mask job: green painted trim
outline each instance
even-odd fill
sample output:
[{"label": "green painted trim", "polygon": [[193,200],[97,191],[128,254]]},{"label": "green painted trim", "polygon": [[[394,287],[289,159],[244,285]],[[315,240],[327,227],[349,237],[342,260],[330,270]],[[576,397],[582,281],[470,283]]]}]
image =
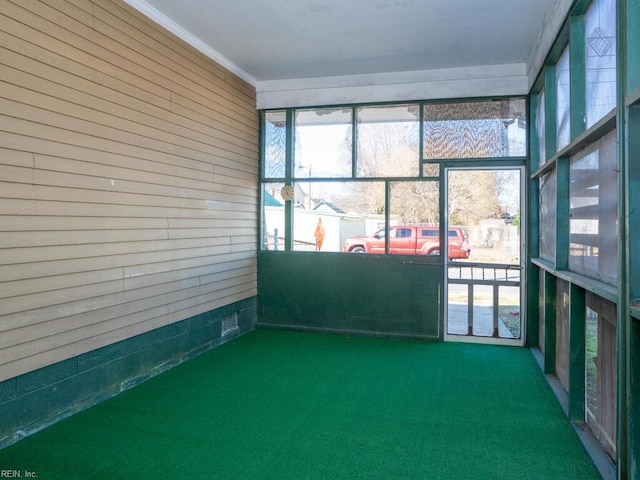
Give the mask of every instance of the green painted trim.
[{"label": "green painted trim", "polygon": [[[439,194],[439,224],[440,228],[439,237],[439,245],[442,246],[447,245],[445,235],[445,226],[448,226],[448,176],[449,168],[442,164],[440,169]],[[443,254],[444,248],[441,248],[439,258],[441,263],[446,263],[447,260]],[[445,272],[445,278],[448,277],[446,270]]]},{"label": "green painted trim", "polygon": [[623,164],[626,175],[626,195],[625,200],[627,207],[623,214],[628,236],[630,240],[626,253],[628,257],[628,263],[627,272],[628,280],[627,284],[630,303],[640,305],[640,251],[637,247],[640,237],[640,200],[640,163],[638,159],[640,155],[640,106],[635,106],[627,109],[625,138],[627,143]]},{"label": "green painted trim", "polygon": [[573,284],[570,284],[569,341],[569,419],[573,421],[585,421],[585,378],[586,373],[585,356],[586,346],[585,342],[586,332],[585,326],[586,320],[586,313],[585,290]]},{"label": "green painted trim", "polygon": [[528,161],[527,157],[489,157],[485,158],[459,159],[442,159],[437,161],[430,161],[426,163],[440,163],[443,168],[463,168],[472,169],[495,168],[514,168],[527,166],[526,165]]},{"label": "green painted trim", "polygon": [[[293,109],[286,109],[286,126],[285,171],[285,184],[292,185],[293,179],[294,145],[295,145],[295,130],[294,121],[295,117]],[[285,251],[293,251],[293,234],[294,230],[293,221],[293,201],[285,201],[285,241],[284,243]]]},{"label": "green painted trim", "polygon": [[627,95],[625,101],[626,105],[630,107],[632,106],[636,106],[640,105],[640,88],[638,88]]},{"label": "green painted trim", "polygon": [[548,160],[548,161],[539,167],[536,171],[531,174],[530,178],[534,179],[538,179],[554,170],[556,167],[558,156],[556,155]]},{"label": "green painted trim", "polygon": [[[617,111],[616,120],[619,164],[618,213],[619,236],[618,243],[618,296],[616,333],[617,337],[617,406],[616,433],[616,461],[618,478],[625,479],[634,468],[633,463],[638,460],[630,449],[629,433],[631,429],[629,422],[630,405],[633,400],[630,390],[632,372],[630,368],[630,353],[632,348],[630,335],[632,330],[630,311],[630,283],[632,279],[629,275],[631,241],[628,235],[631,226],[630,217],[637,209],[637,204],[631,204],[629,174],[632,163],[627,155],[627,140],[636,134],[627,131],[627,113],[624,104],[627,91],[627,32],[626,28],[627,14],[627,0],[617,0],[616,78],[617,82]],[[635,452],[636,457],[640,454]]]},{"label": "green painted trim", "polygon": [[618,297],[616,287],[582,275],[569,271],[561,271],[557,270],[546,260],[539,258],[532,258],[531,263],[561,279],[579,286],[590,292],[602,297],[614,303],[617,303]]},{"label": "green painted trim", "polygon": [[[342,108],[380,106],[411,105],[442,104],[445,103],[461,103],[485,101],[494,101],[514,99],[526,99],[526,95],[495,95],[493,96],[475,96],[451,98],[445,98],[424,100],[409,100],[378,102],[345,103],[314,105],[306,105],[294,107],[293,110],[300,110],[322,108]],[[282,107],[270,108],[260,110],[265,112],[274,111],[283,111]]]},{"label": "green painted trim", "polygon": [[544,374],[556,374],[556,282],[556,277],[545,270],[544,279],[545,336],[544,340],[545,344],[544,355]]},{"label": "green painted trim", "polygon": [[538,300],[540,288],[539,269],[536,265],[531,262],[532,257],[539,255],[539,216],[536,214],[539,210],[539,181],[534,179],[529,181],[529,200],[528,211],[533,213],[528,215],[527,238],[527,243],[529,247],[526,253],[527,257],[526,266],[526,302],[527,313],[526,317],[527,327],[527,336],[525,339],[525,344],[532,348],[539,348],[539,343],[540,313]]},{"label": "green painted trim", "polygon": [[424,106],[421,104],[419,108],[419,156],[418,154],[419,162],[419,171],[418,175],[423,178],[424,174],[424,162],[425,164],[424,155]]},{"label": "green painted trim", "polygon": [[559,158],[556,164],[557,191],[556,202],[556,252],[555,265],[557,270],[568,270],[569,250],[569,219],[570,210],[569,205],[570,167],[568,158]]},{"label": "green painted trim", "polygon": [[574,15],[583,15],[587,10],[593,0],[575,0],[575,2],[571,12],[573,16]]},{"label": "green painted trim", "polygon": [[352,170],[350,180],[357,179],[358,159],[358,147],[357,149],[358,141],[357,116],[357,111],[356,107],[351,107],[352,125],[352,143],[351,147],[352,163]]},{"label": "green painted trim", "polygon": [[570,18],[570,101],[571,106],[570,113],[570,121],[571,141],[577,138],[585,131],[586,99],[586,61],[585,38],[585,23],[584,16],[580,15],[579,16],[573,15]]},{"label": "green painted trim", "polygon": [[[259,237],[258,248],[260,250],[265,249],[264,212],[264,206],[265,192],[264,183],[260,182],[259,185],[259,193],[257,222],[258,222],[257,228]],[[265,113],[262,111],[259,112],[259,146],[258,157],[259,173],[260,177],[264,177],[265,163],[264,159],[265,153]]]},{"label": "green painted trim", "polygon": [[389,252],[390,238],[390,219],[391,187],[391,183],[388,179],[385,182],[385,210],[384,214],[385,220],[385,253],[388,254]]},{"label": "green painted trim", "polygon": [[526,281],[525,299],[526,303],[526,328],[525,345],[531,348],[540,348],[540,290],[540,281],[539,268],[532,263],[531,259],[539,255],[539,181],[531,178],[534,166],[540,165],[539,152],[539,141],[536,130],[537,108],[539,94],[533,94],[528,103],[529,119],[528,138],[529,160],[526,166],[526,180],[524,184],[529,186],[526,193],[527,205],[526,224],[526,240],[527,244],[525,269]]}]

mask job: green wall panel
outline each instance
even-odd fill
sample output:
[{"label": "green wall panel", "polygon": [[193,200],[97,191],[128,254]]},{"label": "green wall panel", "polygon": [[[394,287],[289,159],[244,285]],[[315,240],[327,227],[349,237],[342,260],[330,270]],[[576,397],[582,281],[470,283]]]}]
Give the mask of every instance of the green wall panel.
[{"label": "green wall panel", "polygon": [[258,252],[258,325],[282,326],[331,330],[369,334],[403,335],[438,339],[441,307],[440,303],[443,274],[443,266],[435,263],[436,257],[413,257],[390,255],[351,255],[336,253],[277,252]]}]

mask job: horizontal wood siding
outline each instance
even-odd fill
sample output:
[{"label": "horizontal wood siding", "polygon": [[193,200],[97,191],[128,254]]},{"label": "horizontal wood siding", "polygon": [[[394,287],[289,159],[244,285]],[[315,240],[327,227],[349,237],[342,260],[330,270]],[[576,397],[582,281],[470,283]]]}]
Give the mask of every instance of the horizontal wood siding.
[{"label": "horizontal wood siding", "polygon": [[0,381],[80,354],[256,295],[258,133],[255,88],[204,56],[120,0],[0,0]]}]

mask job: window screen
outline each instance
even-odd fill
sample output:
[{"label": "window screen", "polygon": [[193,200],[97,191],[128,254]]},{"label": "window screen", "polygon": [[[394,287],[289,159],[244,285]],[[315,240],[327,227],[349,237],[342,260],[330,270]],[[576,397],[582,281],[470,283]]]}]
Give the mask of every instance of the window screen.
[{"label": "window screen", "polygon": [[286,111],[265,112],[264,131],[264,176],[267,178],[285,178],[286,143]]},{"label": "window screen", "polygon": [[361,107],[357,109],[357,177],[417,176],[419,171],[419,125],[418,118],[419,106],[415,105],[410,105],[374,107]]},{"label": "window screen", "polygon": [[590,127],[612,110],[616,104],[616,0],[594,0],[585,15],[586,81],[586,128]]},{"label": "window screen", "polygon": [[[348,239],[363,235],[371,235],[385,226],[385,189],[384,182],[353,182],[309,181],[299,180],[294,182],[293,217],[293,251],[342,252]],[[384,253],[384,241],[381,241],[381,252],[378,244],[372,253]],[[364,244],[354,241],[349,244],[348,250]]]},{"label": "window screen", "polygon": [[322,177],[326,178],[337,177],[350,177],[352,168],[352,150],[351,146],[352,130],[352,108],[338,109],[321,108],[323,109],[299,110],[295,112],[295,126],[294,163],[293,174],[295,178]]},{"label": "window screen", "polygon": [[612,131],[580,153],[572,157],[570,163],[570,240],[569,269],[614,285],[617,278],[618,229],[617,218],[617,161],[616,132]]},{"label": "window screen", "polygon": [[457,103],[437,103],[424,105],[424,143],[423,158],[428,159],[484,158],[522,156],[526,155],[525,99],[510,99],[506,100]]}]

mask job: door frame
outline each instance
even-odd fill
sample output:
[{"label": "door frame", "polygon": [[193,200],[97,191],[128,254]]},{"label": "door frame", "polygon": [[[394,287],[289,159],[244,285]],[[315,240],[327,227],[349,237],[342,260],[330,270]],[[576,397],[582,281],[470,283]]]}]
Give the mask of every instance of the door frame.
[{"label": "door frame", "polygon": [[[514,339],[495,337],[454,334],[448,334],[448,321],[449,267],[451,262],[446,254],[442,256],[443,264],[443,292],[442,337],[444,341],[450,341],[485,344],[520,346],[526,345],[527,323],[527,285],[526,264],[528,251],[526,242],[527,234],[527,221],[528,215],[526,167],[522,163],[515,164],[499,161],[479,162],[460,166],[452,165],[443,165],[441,172],[441,186],[443,186],[441,196],[441,225],[443,225],[441,243],[444,247],[440,250],[448,253],[448,244],[449,214],[448,210],[449,200],[449,172],[458,171],[487,170],[516,170],[520,172],[520,190],[519,194],[520,208],[519,256],[520,278],[519,291],[520,305],[520,338]],[[467,308],[470,302],[467,297]]]}]

